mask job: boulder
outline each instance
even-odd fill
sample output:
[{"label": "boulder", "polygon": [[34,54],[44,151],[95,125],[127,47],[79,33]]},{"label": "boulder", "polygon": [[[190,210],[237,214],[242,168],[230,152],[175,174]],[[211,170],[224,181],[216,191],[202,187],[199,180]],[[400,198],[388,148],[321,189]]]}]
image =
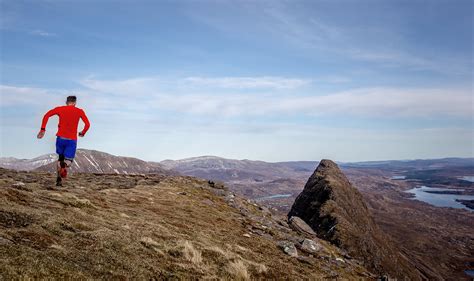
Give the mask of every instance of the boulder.
[{"label": "boulder", "polygon": [[278,244],[278,245],[284,252],[290,256],[294,257],[298,257],[298,253],[296,248],[294,244],[292,242],[288,241],[280,241]]},{"label": "boulder", "polygon": [[310,254],[315,254],[319,252],[323,249],[323,247],[320,243],[313,241],[315,240],[308,239],[304,239],[299,248],[303,251]]},{"label": "boulder", "polygon": [[293,216],[289,218],[288,222],[290,227],[297,232],[307,237],[314,237],[317,235],[316,234],[310,226],[304,221],[300,218],[296,216]]},{"label": "boulder", "polygon": [[303,263],[309,264],[310,265],[314,265],[315,263],[315,259],[313,258],[308,257],[304,256],[299,256],[298,255],[297,260]]}]

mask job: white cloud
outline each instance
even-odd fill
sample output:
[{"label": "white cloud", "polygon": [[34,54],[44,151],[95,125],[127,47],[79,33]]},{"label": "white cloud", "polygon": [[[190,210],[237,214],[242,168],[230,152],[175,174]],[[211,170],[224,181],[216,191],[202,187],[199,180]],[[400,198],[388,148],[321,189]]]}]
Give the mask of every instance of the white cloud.
[{"label": "white cloud", "polygon": [[172,108],[177,111],[188,112],[199,114],[213,114],[225,116],[279,114],[302,115],[329,115],[375,117],[435,117],[450,116],[466,118],[472,117],[473,111],[472,103],[473,99],[469,90],[464,91],[454,89],[444,90],[422,89],[372,88],[366,88],[324,95],[304,96],[286,95],[282,96],[274,95],[261,96],[257,95],[197,95],[163,96],[156,97],[156,104],[161,107]]},{"label": "white cloud", "polygon": [[[97,110],[120,110],[150,113],[157,109],[189,114],[217,116],[256,116],[285,114],[290,115],[315,115],[372,117],[376,118],[393,117],[421,117],[438,118],[448,116],[462,118],[473,118],[473,97],[470,89],[413,89],[381,87],[377,88],[363,88],[331,93],[316,93],[312,95],[302,95],[288,89],[288,91],[267,93],[254,92],[236,93],[221,86],[221,82],[228,86],[238,87],[237,83],[241,78],[232,79],[224,78],[209,78],[207,93],[201,91],[200,86],[190,83],[183,92],[182,83],[189,83],[189,78],[178,79],[171,81],[166,81],[155,78],[137,78],[115,81],[106,81],[90,79],[82,81],[83,85],[88,87],[88,91],[73,91],[81,94],[81,103],[88,105]],[[54,91],[43,89],[8,86],[2,85],[0,89],[2,94],[1,106],[9,106],[21,104],[40,104],[43,100],[52,98],[56,99],[61,95],[65,96],[70,91]],[[160,89],[161,83],[167,85],[165,90]]]},{"label": "white cloud", "polygon": [[[335,116],[350,119],[356,116],[377,118],[405,116],[414,120],[421,116],[440,118],[451,116],[463,118],[472,118],[472,99],[470,91],[455,89],[442,90],[381,88],[359,89],[317,96],[304,96],[286,93],[274,94],[230,94],[223,92],[215,94],[184,94],[168,92],[164,93],[155,92],[148,79],[135,79],[115,82],[89,81],[91,85],[95,85],[102,91],[73,91],[78,94],[80,104],[86,111],[93,125],[93,129],[84,143],[88,147],[119,154],[127,154],[152,160],[168,158],[180,158],[204,154],[215,154],[228,157],[273,160],[333,158],[339,160],[355,160],[460,156],[472,156],[472,128],[452,126],[422,129],[416,128],[403,129],[390,127],[372,129],[369,122],[362,128],[331,126],[295,121],[284,118],[273,120],[259,117],[290,115],[320,115]],[[10,137],[4,139],[2,154],[19,155],[25,151],[39,149],[34,137],[43,113],[63,99],[69,91],[0,85],[0,111],[2,116],[0,125]],[[139,92],[150,99],[145,101],[135,98],[134,91]],[[10,139],[20,139],[25,143],[21,146]],[[2,108],[14,107],[15,113]],[[225,118],[226,116],[249,117],[245,118]],[[111,99],[110,91],[118,91]],[[54,132],[54,127],[51,123],[48,130]],[[144,145],[136,146],[137,140]],[[45,145],[44,152],[51,148]],[[149,147],[155,148],[150,153]]]},{"label": "white cloud", "polygon": [[30,105],[36,105],[40,104],[45,100],[53,98],[55,94],[50,90],[38,88],[26,87],[21,87],[5,85],[0,85],[0,98],[1,106]]},{"label": "white cloud", "polygon": [[86,91],[78,89],[67,90],[65,89],[47,89],[31,87],[23,87],[0,84],[0,108],[5,107],[18,107],[31,106],[37,108],[40,110],[45,110],[65,103],[66,97],[72,94],[77,96],[79,106],[86,106],[96,111],[119,110],[125,105],[127,105],[127,109],[132,110],[135,108],[133,100],[130,103],[130,98],[120,97],[115,97],[111,99],[110,95],[101,94],[95,91]]}]

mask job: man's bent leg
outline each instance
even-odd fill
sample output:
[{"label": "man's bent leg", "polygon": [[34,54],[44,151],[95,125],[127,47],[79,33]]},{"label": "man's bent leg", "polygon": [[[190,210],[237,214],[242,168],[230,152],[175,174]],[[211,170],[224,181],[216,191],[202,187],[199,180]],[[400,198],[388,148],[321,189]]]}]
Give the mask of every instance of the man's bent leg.
[{"label": "man's bent leg", "polygon": [[62,179],[67,177],[67,171],[66,169],[68,165],[68,161],[65,157],[64,155],[59,155],[58,163],[57,168],[57,181],[56,185],[58,186],[62,186]]},{"label": "man's bent leg", "polygon": [[61,155],[60,153],[58,161],[59,165],[59,167],[64,168],[65,166],[65,157],[62,153]]},{"label": "man's bent leg", "polygon": [[72,166],[73,159],[72,161],[72,159],[68,159],[66,158],[64,162],[64,167],[62,167],[61,172],[61,176],[62,178],[66,178],[68,173],[68,170],[67,169]]},{"label": "man's bent leg", "polygon": [[64,163],[64,157],[63,155],[59,155],[59,158],[57,164],[57,173],[56,186],[62,186],[62,179],[60,175],[60,172],[63,164],[61,163]]}]

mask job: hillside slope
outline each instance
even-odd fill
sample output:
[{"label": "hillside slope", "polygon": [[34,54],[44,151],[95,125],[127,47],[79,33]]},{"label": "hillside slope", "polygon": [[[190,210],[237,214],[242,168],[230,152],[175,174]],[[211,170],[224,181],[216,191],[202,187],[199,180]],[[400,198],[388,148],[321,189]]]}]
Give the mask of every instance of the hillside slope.
[{"label": "hillside slope", "polygon": [[224,181],[229,187],[233,191],[247,198],[259,200],[269,196],[281,194],[295,194],[299,193],[306,180],[311,174],[318,162],[311,161],[289,162],[279,162],[273,163],[261,161],[228,159],[214,156],[202,156],[178,160],[167,160],[159,162],[166,168],[178,172],[183,175],[193,176],[206,179]]},{"label": "hillside slope", "polygon": [[213,187],[207,181],[189,177],[154,175],[116,175],[72,174],[65,188],[49,190],[54,184],[54,175],[43,172],[22,172],[0,169],[0,279],[33,278],[87,278],[120,279],[211,278],[252,279],[256,278],[275,279],[320,279],[324,278],[361,279],[375,278],[355,260],[346,258],[343,252],[326,242],[315,238],[311,241],[319,246],[309,254],[298,249],[296,255],[293,248],[306,238],[288,228],[283,218],[272,216],[268,211],[229,192],[220,186]]}]

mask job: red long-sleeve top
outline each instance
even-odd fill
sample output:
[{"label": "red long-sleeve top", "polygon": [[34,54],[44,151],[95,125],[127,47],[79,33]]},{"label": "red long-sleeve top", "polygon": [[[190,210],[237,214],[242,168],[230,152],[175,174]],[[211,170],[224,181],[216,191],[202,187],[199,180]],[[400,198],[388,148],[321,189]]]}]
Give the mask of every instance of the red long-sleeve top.
[{"label": "red long-sleeve top", "polygon": [[87,132],[90,126],[90,123],[85,113],[82,109],[78,108],[73,105],[63,106],[57,107],[47,112],[44,116],[42,122],[41,129],[45,131],[49,117],[54,115],[58,115],[59,117],[58,131],[56,135],[57,136],[70,139],[77,140],[77,131],[78,127],[79,119],[82,119],[85,125],[81,133],[84,134]]}]

